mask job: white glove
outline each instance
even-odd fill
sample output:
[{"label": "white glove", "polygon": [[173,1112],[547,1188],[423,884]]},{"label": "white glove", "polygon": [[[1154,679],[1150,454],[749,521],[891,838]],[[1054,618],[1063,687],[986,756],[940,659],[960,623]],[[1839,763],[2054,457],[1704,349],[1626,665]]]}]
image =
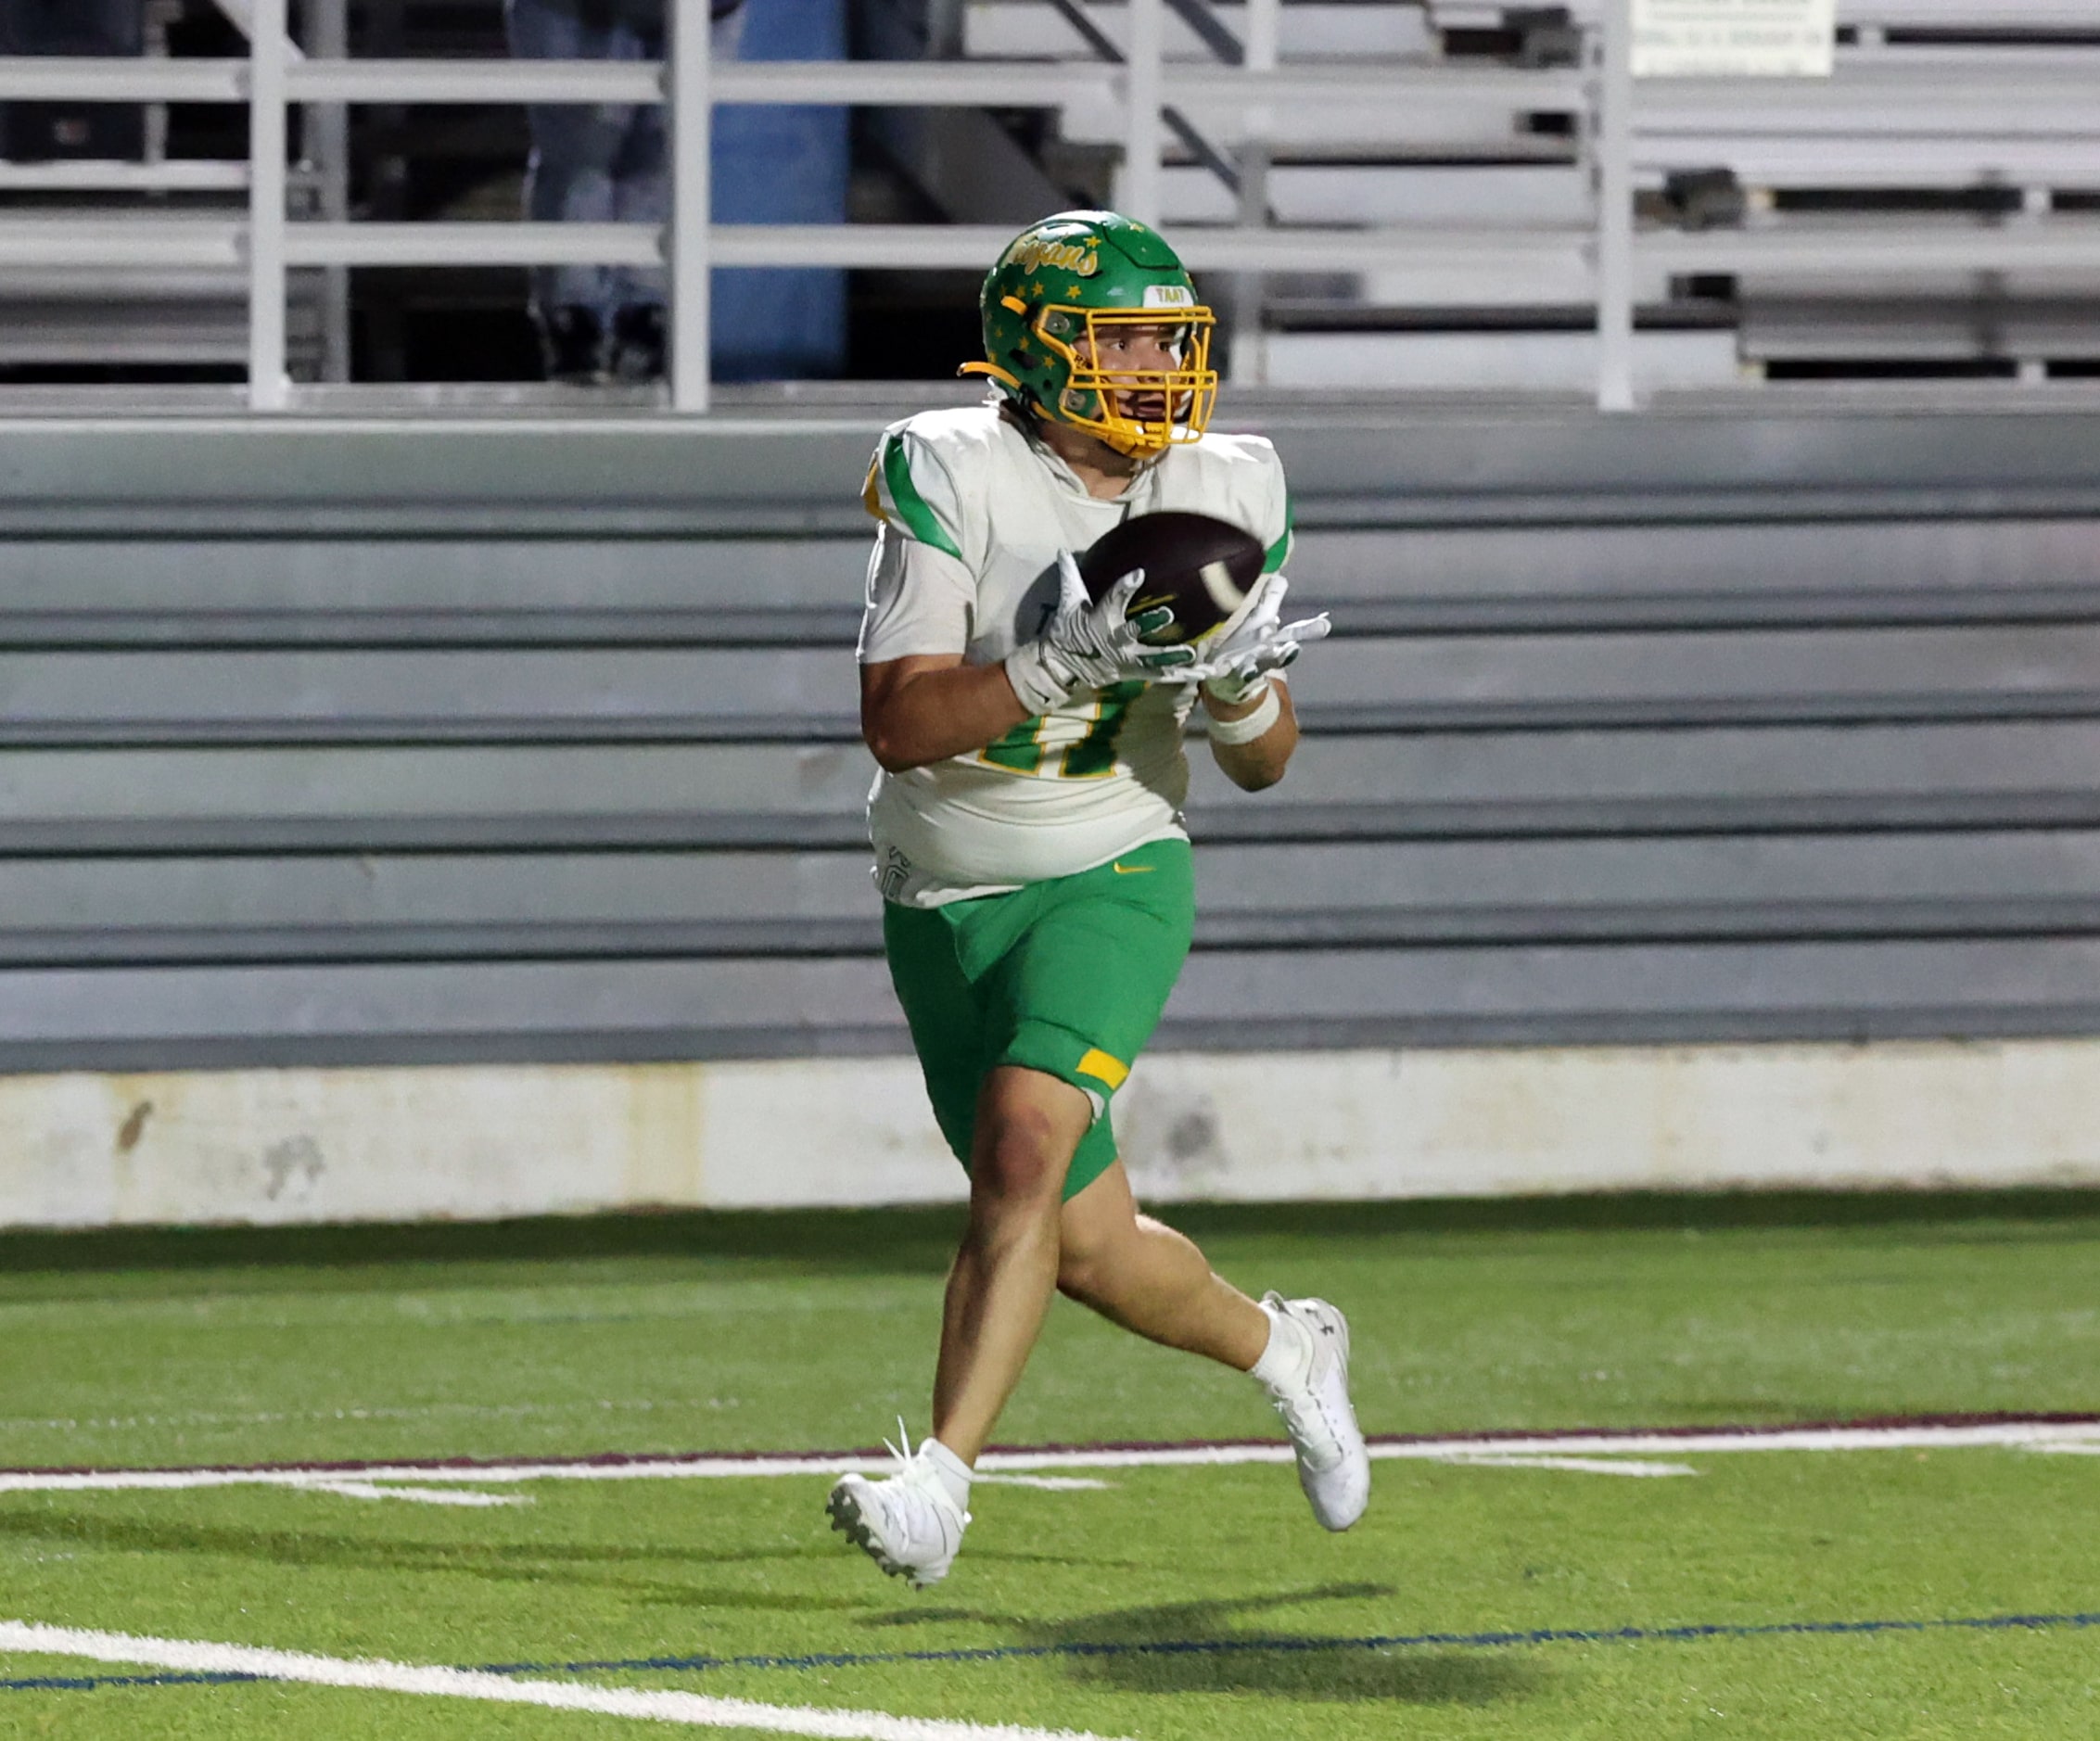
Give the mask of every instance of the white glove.
[{"label": "white glove", "polygon": [[1164,606],[1128,619],[1126,606],[1143,582],[1143,569],[1135,570],[1116,581],[1097,603],[1090,603],[1072,553],[1059,553],[1060,594],[1054,615],[1041,635],[1007,656],[1006,674],[1021,702],[1035,714],[1047,713],[1077,695],[1126,681],[1188,680],[1197,674],[1196,653],[1187,646],[1147,646],[1139,636],[1169,624],[1173,614]]},{"label": "white glove", "polygon": [[1288,667],[1298,657],[1303,646],[1325,638],[1331,631],[1331,621],[1326,613],[1279,627],[1280,610],[1290,584],[1280,572],[1264,578],[1259,598],[1241,622],[1226,636],[1203,649],[1199,676],[1208,695],[1224,705],[1236,706],[1258,698],[1267,686],[1270,675]]}]

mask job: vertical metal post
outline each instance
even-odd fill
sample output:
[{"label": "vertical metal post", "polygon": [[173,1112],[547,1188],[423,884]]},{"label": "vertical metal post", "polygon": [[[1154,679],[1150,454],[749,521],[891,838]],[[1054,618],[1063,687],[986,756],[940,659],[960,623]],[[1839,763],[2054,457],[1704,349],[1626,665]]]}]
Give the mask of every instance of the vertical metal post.
[{"label": "vertical metal post", "polygon": [[1597,113],[1592,128],[1596,156],[1597,235],[1596,241],[1598,356],[1597,401],[1600,411],[1627,413],[1636,406],[1633,382],[1635,217],[1633,174],[1633,0],[1607,0],[1601,13]]},{"label": "vertical metal post", "polygon": [[[158,166],[166,160],[170,115],[167,102],[143,105],[144,133],[142,161]],[[166,59],[169,55],[168,29],[173,19],[165,0],[160,5],[148,4],[142,8],[142,56],[151,59]]]},{"label": "vertical metal post", "polygon": [[[339,101],[309,106],[307,112],[312,160],[318,178],[320,216],[327,222],[345,222],[350,217],[348,106]],[[346,383],[350,377],[350,268],[331,265],[322,270],[323,380]],[[316,59],[337,60],[348,58],[347,0],[308,0],[309,52]]]},{"label": "vertical metal post", "polygon": [[250,199],[248,235],[249,290],[248,403],[252,411],[284,410],[289,399],[286,367],[286,0],[253,0],[251,16],[249,116]]},{"label": "vertical metal post", "polygon": [[929,59],[955,59],[962,57],[964,0],[928,0],[925,9],[926,45],[925,57]]},{"label": "vertical metal post", "polygon": [[667,237],[670,285],[669,375],[671,409],[684,413],[704,413],[708,409],[711,370],[708,239],[711,213],[710,0],[668,0],[669,65],[666,71],[672,143],[671,216]]},{"label": "vertical metal post", "polygon": [[[1241,273],[1233,279],[1230,374],[1235,384],[1258,385],[1266,381],[1266,362],[1263,318],[1266,281],[1260,273]],[[1240,188],[1238,222],[1245,228],[1266,228],[1268,215],[1268,184],[1273,111],[1267,105],[1253,105],[1243,113],[1243,141],[1239,156]],[[1255,73],[1273,72],[1280,59],[1280,0],[1247,0],[1243,70]]]},{"label": "vertical metal post", "polygon": [[1129,0],[1130,40],[1124,82],[1126,103],[1124,171],[1121,200],[1124,215],[1155,227],[1160,223],[1162,206],[1161,140],[1162,63],[1164,56],[1165,0]]}]

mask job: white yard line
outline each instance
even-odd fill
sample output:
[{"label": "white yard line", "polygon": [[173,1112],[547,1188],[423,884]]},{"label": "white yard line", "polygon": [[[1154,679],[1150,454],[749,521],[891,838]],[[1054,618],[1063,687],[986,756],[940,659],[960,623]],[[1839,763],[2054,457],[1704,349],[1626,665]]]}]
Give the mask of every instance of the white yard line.
[{"label": "white yard line", "polygon": [[578,1683],[523,1679],[474,1671],[372,1659],[351,1659],[249,1646],[143,1636],[0,1620],[0,1651],[90,1659],[106,1663],[147,1666],[189,1672],[247,1674],[275,1681],[564,1709],[689,1725],[860,1741],[1102,1741],[1101,1737],[1073,1732],[895,1716],[878,1711],[788,1707],[676,1691],[611,1687]]},{"label": "white yard line", "polygon": [[1638,1459],[1548,1455],[1455,1455],[1445,1460],[1457,1467],[1559,1470],[1633,1478],[1659,1478],[1696,1476],[1699,1471],[1687,1465]]},{"label": "white yard line", "polygon": [[346,1497],[370,1501],[401,1500],[423,1504],[465,1507],[494,1507],[529,1506],[534,1502],[528,1495],[495,1494],[446,1486],[382,1486],[360,1480],[321,1480],[305,1484],[308,1491],[324,1492]]},{"label": "white yard line", "polygon": [[229,1412],[178,1411],[161,1414],[146,1413],[116,1417],[31,1417],[0,1419],[0,1431],[42,1430],[65,1432],[120,1431],[159,1427],[197,1428],[274,1425],[300,1421],[411,1421],[436,1418],[507,1418],[566,1414],[720,1412],[741,1406],[740,1399],[717,1397],[658,1399],[580,1399],[565,1402],[497,1404],[451,1403],[402,1405],[353,1405],[299,1410]]},{"label": "white yard line", "polygon": [[[601,1481],[824,1476],[850,1470],[880,1472],[893,1466],[885,1455],[789,1455],[520,1461],[507,1464],[348,1464],[312,1468],[262,1467],[141,1469],[29,1470],[0,1472],[0,1492],[177,1490],[258,1485],[306,1489],[346,1483],[437,1483],[477,1487],[541,1480]],[[1845,1452],[2000,1447],[2100,1455],[2100,1422],[2013,1421],[1967,1424],[1921,1422],[1874,1426],[1611,1434],[1516,1435],[1376,1441],[1368,1447],[1373,1459],[1466,1463],[1483,1459],[1636,1457],[1756,1452]],[[1286,1442],[1044,1448],[986,1453],[978,1466],[988,1474],[1292,1463],[1293,1455]]]},{"label": "white yard line", "polygon": [[2100,1445],[2100,1421],[2010,1420],[1981,1423],[1897,1422],[1886,1425],[1614,1434],[1569,1434],[1529,1438],[1513,1436],[1397,1442],[1372,1446],[1372,1457],[1571,1454],[1586,1455],[1788,1451],[1837,1452],[2004,1447],[2039,1449],[2068,1445]]},{"label": "white yard line", "polygon": [[1068,1477],[1015,1473],[995,1473],[980,1471],[975,1474],[974,1484],[1011,1485],[1055,1492],[1106,1491],[1117,1484],[1090,1477]]}]

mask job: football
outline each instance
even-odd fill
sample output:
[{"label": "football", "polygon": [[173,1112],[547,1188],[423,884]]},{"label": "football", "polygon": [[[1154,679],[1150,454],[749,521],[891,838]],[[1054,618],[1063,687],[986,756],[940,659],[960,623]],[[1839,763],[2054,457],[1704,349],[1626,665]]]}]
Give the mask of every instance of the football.
[{"label": "football", "polygon": [[1195,512],[1162,511],[1129,518],[1106,533],[1076,559],[1089,597],[1098,601],[1114,583],[1135,569],[1143,568],[1146,578],[1128,608],[1131,616],[1165,604],[1173,611],[1172,623],[1143,638],[1149,644],[1170,645],[1198,641],[1235,625],[1261,575],[1266,550],[1252,534],[1222,519]]}]

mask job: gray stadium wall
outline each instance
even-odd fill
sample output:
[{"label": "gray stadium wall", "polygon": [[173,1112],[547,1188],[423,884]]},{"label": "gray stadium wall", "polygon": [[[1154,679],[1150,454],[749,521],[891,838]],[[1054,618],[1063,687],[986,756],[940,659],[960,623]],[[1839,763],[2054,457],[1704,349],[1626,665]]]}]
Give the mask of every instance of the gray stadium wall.
[{"label": "gray stadium wall", "polygon": [[[872,766],[856,740],[850,645],[866,529],[858,486],[885,407],[676,420],[19,420],[0,426],[0,1221],[4,1223],[475,1216],[644,1204],[908,1201],[959,1191],[922,1103],[880,963],[858,811]],[[1239,409],[1283,451],[1296,491],[1295,603],[1333,608],[1340,632],[1298,674],[1309,742],[1282,788],[1246,798],[1197,763],[1199,945],[1159,1039],[1117,1111],[1126,1154],[1152,1196],[1371,1196],[1736,1184],[1893,1184],[2100,1180],[2100,417],[2040,410],[1962,415],[1768,408],[1608,419],[1577,410],[1416,412],[1253,400]]]}]

